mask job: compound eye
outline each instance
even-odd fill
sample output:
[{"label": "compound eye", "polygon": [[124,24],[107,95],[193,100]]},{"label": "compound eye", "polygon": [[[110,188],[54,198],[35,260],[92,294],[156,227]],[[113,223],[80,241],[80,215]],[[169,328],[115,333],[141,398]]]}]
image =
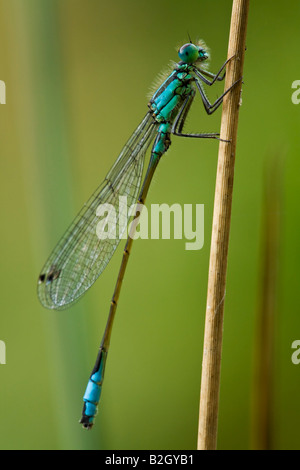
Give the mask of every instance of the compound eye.
[{"label": "compound eye", "polygon": [[190,63],[194,62],[198,59],[199,55],[198,47],[193,44],[189,43],[190,44],[186,44],[181,47],[178,53],[179,57],[182,61],[186,63]]}]

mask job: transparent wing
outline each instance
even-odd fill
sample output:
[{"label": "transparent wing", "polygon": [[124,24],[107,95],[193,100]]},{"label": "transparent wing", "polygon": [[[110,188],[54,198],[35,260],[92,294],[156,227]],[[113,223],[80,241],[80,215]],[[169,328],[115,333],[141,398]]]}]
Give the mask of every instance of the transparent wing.
[{"label": "transparent wing", "polygon": [[[136,202],[140,187],[146,150],[156,134],[157,125],[149,112],[143,120],[126,144],[115,163],[102,183],[83,207],[54,249],[40,274],[38,284],[38,295],[41,302],[45,307],[53,309],[63,309],[82,295],[92,285],[102,272],[110,260],[127,226],[128,220],[120,220],[119,202],[124,212],[128,212],[129,207]],[[99,206],[105,203],[105,218],[99,219]],[[101,220],[106,222],[101,229]],[[119,196],[123,196],[120,201]]]}]

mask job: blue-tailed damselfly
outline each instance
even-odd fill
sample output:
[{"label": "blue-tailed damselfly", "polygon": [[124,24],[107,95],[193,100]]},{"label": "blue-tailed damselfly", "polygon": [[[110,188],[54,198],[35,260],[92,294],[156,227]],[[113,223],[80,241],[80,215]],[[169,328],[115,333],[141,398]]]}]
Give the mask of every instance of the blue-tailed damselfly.
[{"label": "blue-tailed damselfly", "polygon": [[[180,62],[173,65],[173,69],[154,94],[148,104],[149,110],[122,150],[118,158],[102,183],[84,206],[54,249],[42,270],[38,282],[38,296],[44,306],[51,309],[64,309],[84,294],[100,275],[110,260],[126,228],[126,224],[120,224],[120,216],[115,219],[120,233],[118,237],[100,237],[96,230],[99,220],[97,209],[100,204],[108,204],[114,209],[120,196],[126,196],[128,208],[137,201],[139,209],[144,204],[153,175],[161,157],[169,148],[171,134],[181,137],[220,139],[218,133],[203,133],[189,134],[183,132],[183,127],[197,90],[199,92],[206,112],[211,115],[221,104],[224,97],[235,84],[230,87],[212,104],[208,101],[202,83],[210,86],[224,79],[225,73],[222,74],[228,60],[223,65],[216,75],[208,71],[205,63],[209,57],[205,44],[201,42],[195,44],[191,42],[182,46],[178,51]],[[84,397],[84,404],[81,421],[85,428],[90,429],[93,425],[100,397],[113,322],[124,275],[133,240],[136,225],[132,224],[124,250],[120,270],[111,303],[109,315],[104,335],[101,342],[95,365],[90,377]],[[154,142],[146,175],[141,187],[141,182],[146,151],[153,139]]]}]

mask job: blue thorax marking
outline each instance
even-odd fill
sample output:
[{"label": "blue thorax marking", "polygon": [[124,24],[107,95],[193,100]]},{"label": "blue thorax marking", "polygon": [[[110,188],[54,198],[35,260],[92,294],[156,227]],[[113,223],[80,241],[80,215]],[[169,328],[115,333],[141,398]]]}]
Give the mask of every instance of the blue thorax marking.
[{"label": "blue thorax marking", "polygon": [[165,81],[154,95],[149,104],[150,109],[153,111],[153,116],[158,123],[172,122],[180,106],[183,102],[186,96],[190,94],[192,89],[191,81],[194,79],[192,71],[192,67],[186,64],[177,64],[175,69],[172,73]]}]

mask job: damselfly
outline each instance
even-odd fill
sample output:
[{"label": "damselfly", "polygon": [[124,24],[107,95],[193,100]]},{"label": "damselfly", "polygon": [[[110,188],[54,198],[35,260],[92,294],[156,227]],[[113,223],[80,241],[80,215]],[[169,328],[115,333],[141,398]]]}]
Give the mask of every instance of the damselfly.
[{"label": "damselfly", "polygon": [[[191,134],[183,132],[185,121],[197,91],[200,95],[206,112],[210,115],[220,106],[225,95],[231,90],[235,83],[222,94],[212,105],[204,92],[203,84],[211,86],[216,82],[224,79],[227,60],[216,74],[210,73],[204,65],[209,57],[205,44],[201,42],[195,44],[191,42],[182,46],[178,52],[180,62],[173,64],[173,69],[154,94],[148,104],[149,110],[122,150],[118,158],[100,186],[83,207],[54,249],[40,274],[38,282],[38,296],[44,306],[51,309],[64,309],[84,294],[100,275],[110,260],[126,227],[126,223],[121,226],[119,214],[116,219],[119,231],[119,237],[101,237],[99,233],[97,209],[100,204],[108,204],[108,219],[111,214],[109,207],[116,207],[119,196],[126,196],[128,208],[134,203],[138,203],[136,214],[144,204],[153,175],[162,156],[169,148],[171,134],[181,137],[220,139],[218,133],[199,133]],[[120,269],[111,303],[107,325],[101,342],[96,361],[85,392],[81,422],[85,428],[92,428],[96,414],[103,382],[105,366],[117,304],[133,240],[136,225],[132,224],[124,250]],[[154,139],[150,160],[143,183],[141,182],[146,150]]]}]

